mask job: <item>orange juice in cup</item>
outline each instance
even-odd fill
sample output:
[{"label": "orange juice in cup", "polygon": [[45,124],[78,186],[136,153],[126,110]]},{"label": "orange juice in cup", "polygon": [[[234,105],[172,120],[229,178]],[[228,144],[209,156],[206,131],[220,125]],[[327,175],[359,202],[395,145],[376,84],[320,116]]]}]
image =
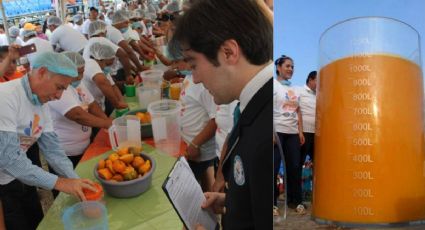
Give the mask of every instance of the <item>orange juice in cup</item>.
[{"label": "orange juice in cup", "polygon": [[170,84],[169,93],[170,99],[175,100],[179,100],[182,86],[182,83],[178,82],[176,83],[174,83]]}]

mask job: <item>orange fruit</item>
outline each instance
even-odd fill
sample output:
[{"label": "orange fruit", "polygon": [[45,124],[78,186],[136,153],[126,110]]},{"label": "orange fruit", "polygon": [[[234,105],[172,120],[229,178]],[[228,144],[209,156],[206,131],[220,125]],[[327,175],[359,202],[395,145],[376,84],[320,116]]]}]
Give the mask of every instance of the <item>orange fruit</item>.
[{"label": "orange fruit", "polygon": [[102,198],[103,194],[103,189],[101,185],[97,183],[94,183],[94,187],[95,187],[97,191],[95,192],[91,190],[83,188],[83,192],[86,199],[86,200],[91,201],[96,201]]},{"label": "orange fruit", "polygon": [[116,180],[114,181],[120,182],[124,180],[123,176],[119,174],[115,174],[111,179],[112,180]]},{"label": "orange fruit", "polygon": [[140,153],[141,153],[143,149],[142,146],[138,146],[140,147],[129,147],[129,153],[134,154],[136,156],[140,155]]},{"label": "orange fruit", "polygon": [[139,166],[144,164],[145,163],[144,159],[140,156],[135,156],[137,157],[134,157],[132,164],[133,167],[135,168],[139,168]]},{"label": "orange fruit", "polygon": [[116,160],[112,162],[112,166],[114,171],[118,173],[123,173],[126,167],[126,165],[123,161],[119,160]]},{"label": "orange fruit", "polygon": [[136,178],[137,178],[137,173],[133,167],[129,166],[127,167],[126,168],[123,173],[124,180],[132,180]]},{"label": "orange fruit", "polygon": [[120,160],[127,164],[129,164],[133,161],[134,157],[134,155],[132,154],[127,154],[120,156],[119,159]]},{"label": "orange fruit", "polygon": [[125,154],[128,154],[128,148],[122,148],[117,151],[117,152],[119,156],[121,156]]},{"label": "orange fruit", "polygon": [[98,169],[106,168],[105,167],[105,165],[106,163],[104,159],[100,159],[102,160],[99,160],[98,165]]},{"label": "orange fruit", "polygon": [[113,175],[112,174],[108,168],[102,168],[104,169],[99,169],[98,172],[99,176],[102,178],[106,180],[110,180],[111,179]]},{"label": "orange fruit", "polygon": [[144,165],[143,163],[140,167],[139,165],[138,172],[143,175],[149,171],[151,167],[151,164],[149,160],[147,160]]},{"label": "orange fruit", "polygon": [[108,159],[112,160],[110,161],[114,161],[118,159],[119,159],[119,155],[118,154],[114,152],[115,153],[110,154],[108,157]]},{"label": "orange fruit", "polygon": [[113,168],[113,165],[111,160],[107,159],[105,162],[106,168],[110,170],[109,171],[113,174],[115,174],[115,172]]}]

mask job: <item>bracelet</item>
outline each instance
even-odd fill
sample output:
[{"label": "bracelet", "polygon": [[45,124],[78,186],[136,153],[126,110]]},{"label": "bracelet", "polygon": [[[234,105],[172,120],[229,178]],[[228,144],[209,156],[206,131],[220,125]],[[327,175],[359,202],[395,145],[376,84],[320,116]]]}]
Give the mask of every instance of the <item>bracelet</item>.
[{"label": "bracelet", "polygon": [[191,141],[190,144],[191,145],[196,148],[199,149],[199,146],[195,144]]}]

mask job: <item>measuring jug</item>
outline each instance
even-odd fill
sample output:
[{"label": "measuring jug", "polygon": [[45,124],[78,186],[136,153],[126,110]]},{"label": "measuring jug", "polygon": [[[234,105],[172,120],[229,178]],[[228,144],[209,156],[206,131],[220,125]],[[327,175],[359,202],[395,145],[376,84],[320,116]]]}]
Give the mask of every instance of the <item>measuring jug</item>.
[{"label": "measuring jug", "polygon": [[127,116],[122,116],[113,120],[112,125],[108,130],[109,134],[109,138],[111,145],[112,149],[116,151],[117,150],[122,148],[133,147],[140,147],[141,145],[140,121],[138,117],[134,115],[125,115]]},{"label": "measuring jug", "polygon": [[420,44],[418,32],[411,26],[395,19],[378,17],[364,17],[350,19],[334,25],[325,31],[320,38],[320,69],[318,81],[315,146],[313,201],[312,217],[319,222],[355,227],[374,226],[385,226],[424,223],[425,218],[424,135],[423,104],[423,83],[420,58]]},{"label": "measuring jug", "polygon": [[140,73],[141,76],[143,81],[143,85],[146,87],[155,88],[161,88],[161,83],[162,85],[164,71],[158,69],[154,69],[152,70],[147,70]]},{"label": "measuring jug", "polygon": [[180,131],[180,118],[179,114],[181,111],[181,105],[178,101],[165,99],[155,102],[150,103],[148,107],[148,111],[151,116],[153,136],[154,136],[155,147],[161,150],[165,153],[172,156],[178,156],[179,154],[181,140]]}]

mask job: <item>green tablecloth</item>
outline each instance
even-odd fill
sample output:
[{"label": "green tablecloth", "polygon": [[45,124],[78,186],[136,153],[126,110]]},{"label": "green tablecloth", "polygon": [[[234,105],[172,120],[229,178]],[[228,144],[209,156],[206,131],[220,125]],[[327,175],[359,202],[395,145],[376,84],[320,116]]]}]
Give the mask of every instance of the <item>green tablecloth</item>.
[{"label": "green tablecloth", "polygon": [[[181,230],[183,226],[178,216],[172,206],[169,202],[161,187],[163,182],[171,169],[176,159],[159,153],[152,147],[148,145],[144,145],[144,151],[155,159],[157,166],[153,175],[152,186],[144,193],[135,198],[119,199],[111,197],[105,194],[104,201],[105,201],[108,213],[109,229],[113,230],[116,229],[136,230],[143,229],[156,229],[160,230],[173,229]],[[37,229],[63,229],[64,227],[61,220],[62,214],[66,208],[78,202],[76,198],[66,194],[60,193],[40,224]],[[76,171],[81,178],[88,178],[96,181],[93,174],[93,169],[98,160],[107,156],[111,151],[77,165]]]}]

